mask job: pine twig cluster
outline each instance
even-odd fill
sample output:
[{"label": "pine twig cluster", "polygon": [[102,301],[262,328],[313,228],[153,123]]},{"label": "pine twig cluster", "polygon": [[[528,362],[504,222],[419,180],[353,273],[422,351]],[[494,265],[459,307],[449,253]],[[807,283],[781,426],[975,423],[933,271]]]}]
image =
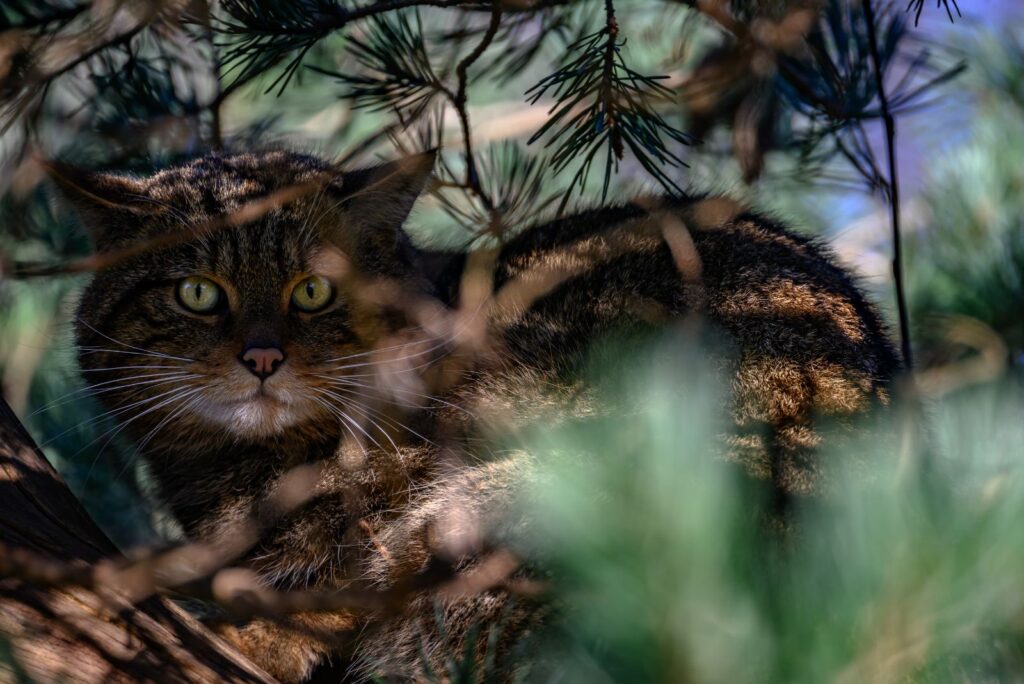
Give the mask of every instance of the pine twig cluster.
[{"label": "pine twig cluster", "polygon": [[605,0],[606,23],[604,27],[570,45],[566,52],[571,56],[562,67],[539,82],[527,93],[534,104],[550,93],[556,101],[548,120],[529,140],[532,144],[550,133],[547,146],[556,145],[550,161],[555,172],[560,172],[578,161],[577,169],[569,184],[570,191],[575,187],[583,190],[593,162],[601,150],[605,150],[602,198],[606,200],[612,177],[628,148],[636,160],[656,180],[668,190],[681,193],[679,185],[663,170],[664,166],[685,166],[686,162],[668,147],[668,141],[690,146],[695,142],[694,138],[672,126],[654,107],[653,100],[672,101],[672,91],[660,84],[658,78],[644,75],[629,67],[622,55],[623,46],[612,0]]},{"label": "pine twig cluster", "polygon": [[315,71],[331,77],[349,88],[342,94],[357,108],[366,108],[372,111],[391,111],[406,120],[415,120],[421,117],[437,95],[444,95],[444,86],[431,65],[425,42],[425,36],[420,16],[417,12],[411,19],[409,14],[387,15],[370,18],[366,37],[350,37],[347,49],[361,67],[361,72],[353,73],[310,67]]},{"label": "pine twig cluster", "polygon": [[[208,3],[167,0],[145,4],[119,3],[105,17],[94,2],[13,0],[1,7],[0,124],[21,136],[15,157],[39,145],[45,154],[119,165],[139,165],[237,144],[224,137],[223,106],[230,98],[285,95],[303,73],[333,80],[351,111],[393,119],[382,131],[350,146],[356,152],[374,151],[392,134],[427,127],[443,139],[446,111],[453,114],[462,138],[458,158],[444,161],[438,190],[449,198],[440,204],[464,226],[474,221],[480,234],[498,233],[547,207],[554,188],[563,212],[572,200],[594,194],[606,200],[622,175],[648,178],[670,194],[682,194],[687,185],[686,169],[694,155],[722,153],[736,158],[745,181],[754,182],[768,169],[772,154],[793,154],[805,179],[859,182],[895,202],[894,182],[878,160],[866,127],[928,106],[937,88],[960,73],[961,65],[941,67],[929,47],[915,45],[904,16],[921,17],[923,0],[911,0],[903,15],[887,5],[872,13],[865,1],[780,2],[651,0],[665,9],[674,8],[701,23],[703,53],[686,63],[674,47],[661,74],[640,68],[630,35],[641,12],[604,0],[601,25],[594,28],[587,15],[591,0],[377,0],[361,5],[342,0],[222,0]],[[547,108],[545,119],[507,145],[478,144],[471,101],[484,82],[510,88],[522,81],[527,104]],[[82,128],[72,149],[46,149],[46,127],[69,119]],[[234,140],[257,141],[273,128],[273,114],[230,133]],[[563,54],[556,68],[544,74],[542,55]],[[952,20],[957,0],[938,0]],[[526,183],[521,192],[508,192],[514,183]],[[681,46],[693,38],[680,31]],[[721,147],[723,130],[732,137]]]}]

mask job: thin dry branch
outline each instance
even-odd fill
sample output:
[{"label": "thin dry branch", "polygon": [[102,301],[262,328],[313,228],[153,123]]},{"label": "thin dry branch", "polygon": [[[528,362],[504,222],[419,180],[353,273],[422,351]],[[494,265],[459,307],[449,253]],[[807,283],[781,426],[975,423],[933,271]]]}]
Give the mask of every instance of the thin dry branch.
[{"label": "thin dry branch", "polygon": [[[317,193],[332,177],[325,174],[323,178],[282,188],[258,199],[247,202],[232,212],[177,232],[167,233],[120,248],[91,255],[61,264],[47,264],[16,262],[4,264],[0,261],[0,278],[25,279],[30,278],[84,273],[106,269],[146,253],[175,246],[220,230],[234,228],[256,220],[299,198]],[[58,182],[74,183],[64,177],[58,167],[44,163]],[[127,212],[132,207],[124,207]]]},{"label": "thin dry branch", "polygon": [[867,29],[871,58],[885,131],[888,163],[888,197],[891,214],[891,221],[893,245],[892,265],[901,341],[901,351],[906,369],[913,369],[911,337],[902,264],[902,246],[900,204],[900,191],[896,153],[896,124],[890,106],[884,80],[884,72],[878,44],[877,31],[877,20],[871,0],[862,0],[867,22]]},{"label": "thin dry branch", "polygon": [[499,29],[502,13],[502,6],[500,0],[492,0],[490,19],[486,32],[474,49],[456,66],[456,74],[458,83],[456,92],[446,91],[457,113],[461,127],[465,152],[466,174],[465,184],[480,200],[486,209],[492,216],[492,221],[496,220],[493,203],[481,185],[473,150],[472,133],[467,105],[468,101],[468,70],[483,54],[493,41]]}]

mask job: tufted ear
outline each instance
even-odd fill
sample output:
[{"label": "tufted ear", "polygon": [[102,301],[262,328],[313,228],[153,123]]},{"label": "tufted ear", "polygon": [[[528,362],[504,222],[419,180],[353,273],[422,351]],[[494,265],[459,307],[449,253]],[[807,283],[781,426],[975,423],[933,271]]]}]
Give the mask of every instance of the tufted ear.
[{"label": "tufted ear", "polygon": [[60,161],[48,161],[43,164],[48,174],[60,188],[63,195],[75,209],[97,247],[116,241],[123,233],[123,229],[136,228],[139,217],[152,215],[159,212],[159,206],[147,201],[145,181],[135,178],[90,171]]},{"label": "tufted ear", "polygon": [[381,229],[398,229],[404,222],[429,179],[436,159],[436,149],[425,152],[376,166],[344,173],[340,179],[340,187],[334,185],[343,197],[341,208],[348,224],[356,226],[358,230],[375,232]]}]

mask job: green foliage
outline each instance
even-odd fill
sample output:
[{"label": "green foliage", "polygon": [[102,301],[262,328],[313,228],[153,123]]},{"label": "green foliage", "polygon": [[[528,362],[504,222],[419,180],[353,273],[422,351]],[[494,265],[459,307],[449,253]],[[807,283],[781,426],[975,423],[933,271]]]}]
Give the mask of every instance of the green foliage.
[{"label": "green foliage", "polygon": [[334,72],[313,67],[315,71],[331,76],[349,88],[342,96],[352,101],[355,108],[367,108],[373,111],[392,111],[406,119],[414,120],[419,118],[437,95],[441,94],[441,84],[431,65],[424,40],[422,21],[419,14],[398,13],[370,19],[368,33],[365,39],[353,38],[349,40],[348,49],[357,62],[365,71],[365,75]]},{"label": "green foliage", "polygon": [[[800,156],[803,173],[819,168],[838,158],[845,160],[856,178],[872,189],[888,193],[887,182],[865,124],[882,119],[876,79],[871,61],[866,19],[858,4],[829,0],[821,19],[808,38],[810,59],[784,58],[775,86],[790,108],[806,120],[801,129],[778,135]],[[957,77],[966,68],[962,62],[942,67],[933,55],[930,47],[920,45],[910,36],[905,18],[892,11],[879,16],[877,31],[882,71],[893,84],[888,86],[888,99],[892,115],[906,114],[927,107],[939,86]]]},{"label": "green foliage", "polygon": [[604,150],[604,171],[601,198],[606,200],[612,175],[628,148],[642,166],[669,191],[681,192],[679,187],[661,167],[685,165],[684,161],[667,146],[669,142],[690,146],[695,139],[670,125],[653,107],[652,100],[672,98],[672,92],[658,83],[658,79],[638,73],[627,65],[620,52],[624,44],[618,40],[618,25],[614,23],[569,45],[564,66],[542,80],[527,93],[534,104],[550,92],[557,102],[548,120],[530,139],[531,144],[550,133],[547,146],[556,145],[550,163],[556,173],[579,161],[579,165],[569,184],[570,192],[577,188],[582,190],[594,160],[600,151]]},{"label": "green foliage", "polygon": [[302,64],[304,57],[317,43],[346,22],[346,10],[335,0],[225,0],[219,4],[224,16],[215,28],[225,37],[224,76],[232,76],[238,84],[245,83],[263,74],[283,61],[285,67],[266,89],[267,94],[276,88],[282,93]]},{"label": "green foliage", "polygon": [[631,415],[588,420],[537,433],[529,448],[546,467],[528,501],[531,519],[542,521],[525,536],[524,553],[544,560],[557,604],[563,607],[561,623],[538,636],[533,646],[550,658],[531,672],[530,681],[610,682],[723,681],[961,681],[1014,679],[1022,663],[1020,617],[1024,602],[1016,588],[1024,568],[1024,543],[1017,531],[1024,508],[1024,473],[1017,457],[1024,438],[1024,387],[1009,380],[953,394],[932,406],[934,444],[905,454],[899,424],[872,425],[870,435],[844,449],[828,449],[821,457],[837,486],[826,498],[801,502],[790,527],[783,532],[754,513],[765,503],[762,492],[733,465],[714,457],[722,416],[717,379],[708,375],[704,352],[679,335],[669,337],[653,355],[627,355],[657,360],[600,372],[619,379],[615,392],[636,409]]},{"label": "green foliage", "polygon": [[980,321],[993,330],[1008,347],[1011,359],[1019,365],[1024,359],[1024,221],[1024,170],[1019,161],[1024,151],[1024,102],[1015,95],[1024,79],[1019,36],[1008,32],[999,43],[981,42],[974,51],[976,68],[968,85],[982,104],[967,142],[934,163],[922,200],[927,212],[923,230],[913,235],[910,242],[911,308],[924,345],[935,356],[943,357],[941,334],[943,327],[936,324],[936,318],[958,316]]}]

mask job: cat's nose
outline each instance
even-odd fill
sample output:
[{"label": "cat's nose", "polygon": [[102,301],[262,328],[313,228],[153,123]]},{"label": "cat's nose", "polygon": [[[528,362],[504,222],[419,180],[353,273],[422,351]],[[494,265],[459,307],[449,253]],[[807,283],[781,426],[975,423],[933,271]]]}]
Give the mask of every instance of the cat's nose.
[{"label": "cat's nose", "polygon": [[262,380],[273,374],[280,366],[285,358],[283,352],[279,349],[275,347],[250,347],[244,353],[241,358],[242,363],[255,375]]}]

